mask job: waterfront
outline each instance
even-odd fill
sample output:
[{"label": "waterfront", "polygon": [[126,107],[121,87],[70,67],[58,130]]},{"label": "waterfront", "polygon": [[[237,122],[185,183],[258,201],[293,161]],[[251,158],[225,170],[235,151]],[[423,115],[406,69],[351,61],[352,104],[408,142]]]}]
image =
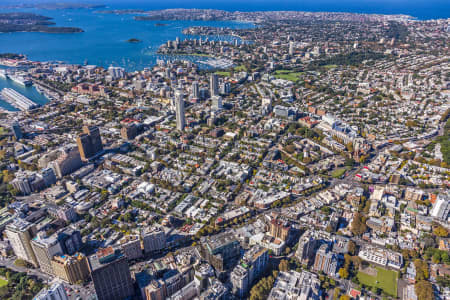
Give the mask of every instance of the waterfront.
[{"label": "waterfront", "polygon": [[[72,34],[55,34],[32,32],[0,33],[0,53],[19,53],[27,55],[30,60],[41,61],[59,61],[77,64],[85,64],[85,63],[107,67],[111,65],[123,67],[128,71],[138,70],[153,66],[158,59],[171,60],[179,59],[190,60],[195,62],[204,61],[209,58],[194,56],[180,56],[160,55],[156,53],[160,45],[177,37],[181,39],[190,38],[197,38],[201,36],[187,36],[181,33],[183,29],[190,26],[204,26],[242,28],[252,27],[254,25],[247,23],[210,21],[206,22],[192,21],[173,21],[169,22],[141,21],[134,20],[132,15],[101,14],[92,9],[41,10],[35,9],[21,10],[52,17],[58,26],[73,26],[82,28],[85,32]],[[39,104],[44,104],[49,101],[33,87],[23,87],[11,81],[0,78],[0,90],[4,88],[12,88]],[[12,111],[18,110],[0,98],[0,108]],[[223,36],[215,36],[208,39],[233,41],[237,37]],[[137,43],[130,43],[126,41],[131,38],[137,38],[143,42]],[[156,26],[155,23],[164,23],[166,26]]]},{"label": "waterfront", "polygon": [[[31,100],[36,103],[43,105],[49,101],[44,95],[38,92],[34,86],[30,86],[26,87],[16,83],[8,79],[0,78],[0,91],[5,88],[9,88],[13,89]],[[14,107],[10,104],[5,101],[0,96],[0,107],[9,111],[20,111]]]}]

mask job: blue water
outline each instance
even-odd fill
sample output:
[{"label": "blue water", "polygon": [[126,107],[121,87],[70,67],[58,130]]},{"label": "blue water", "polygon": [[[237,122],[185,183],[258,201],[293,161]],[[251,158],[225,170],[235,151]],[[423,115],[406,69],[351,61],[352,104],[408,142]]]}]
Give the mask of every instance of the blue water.
[{"label": "blue water", "polygon": [[[177,36],[182,40],[186,38],[181,32],[183,28],[191,26],[208,26],[242,28],[254,26],[252,24],[233,22],[211,22],[189,21],[163,22],[168,26],[155,26],[156,21],[137,21],[130,15],[101,14],[89,9],[65,10],[45,10],[29,9],[28,11],[52,17],[58,26],[70,26],[82,28],[85,32],[81,33],[65,34],[31,33],[14,33],[0,34],[0,52],[9,52],[26,54],[30,60],[45,61],[61,61],[82,64],[87,60],[88,63],[106,67],[110,65],[121,66],[129,70],[141,69],[154,65],[159,56],[155,54],[160,45],[169,40],[174,40]],[[141,39],[142,43],[131,43],[125,42],[131,38]]]}]

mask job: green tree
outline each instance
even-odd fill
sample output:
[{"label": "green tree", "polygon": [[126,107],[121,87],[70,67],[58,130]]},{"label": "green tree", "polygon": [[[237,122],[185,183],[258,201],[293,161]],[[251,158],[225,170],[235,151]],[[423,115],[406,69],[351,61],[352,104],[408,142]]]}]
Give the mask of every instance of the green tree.
[{"label": "green tree", "polygon": [[434,298],[433,288],[430,282],[423,280],[419,280],[415,285],[415,291],[418,298],[418,300],[433,300]]}]

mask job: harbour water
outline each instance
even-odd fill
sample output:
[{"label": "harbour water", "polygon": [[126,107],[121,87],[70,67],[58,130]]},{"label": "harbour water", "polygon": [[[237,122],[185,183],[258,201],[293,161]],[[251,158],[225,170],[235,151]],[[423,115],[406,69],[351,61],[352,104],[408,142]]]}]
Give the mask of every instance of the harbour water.
[{"label": "harbour water", "polygon": [[[32,33],[26,32],[0,34],[0,52],[8,52],[26,54],[30,60],[45,61],[61,61],[80,64],[86,63],[107,67],[111,65],[124,67],[128,70],[137,70],[154,65],[159,57],[156,53],[160,45],[164,44],[168,40],[174,40],[177,36],[182,40],[189,37],[182,34],[183,29],[190,26],[206,26],[240,28],[254,27],[252,24],[236,22],[194,21],[135,21],[132,15],[103,14],[91,9],[41,10],[35,9],[22,10],[52,17],[57,26],[65,26],[78,27],[86,31],[82,33],[64,34]],[[138,43],[130,43],[126,41],[131,38],[136,38],[142,41]],[[236,38],[225,36],[223,37],[214,37],[214,39],[231,40]],[[158,22],[164,24],[164,26],[156,26]]]}]

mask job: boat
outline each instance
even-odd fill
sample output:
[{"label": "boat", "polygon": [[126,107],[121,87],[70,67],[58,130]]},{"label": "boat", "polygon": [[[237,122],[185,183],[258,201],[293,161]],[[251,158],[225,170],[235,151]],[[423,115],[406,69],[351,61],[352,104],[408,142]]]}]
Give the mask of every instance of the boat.
[{"label": "boat", "polygon": [[0,78],[7,79],[8,77],[5,70],[1,69],[0,70]]},{"label": "boat", "polygon": [[1,93],[2,98],[13,106],[23,111],[30,110],[39,107],[39,104],[37,104],[28,98],[14,90],[10,88],[4,88]]},{"label": "boat", "polygon": [[32,81],[24,76],[22,75],[15,74],[13,75],[9,75],[9,79],[16,83],[21,85],[24,86],[30,86],[32,85]]}]

